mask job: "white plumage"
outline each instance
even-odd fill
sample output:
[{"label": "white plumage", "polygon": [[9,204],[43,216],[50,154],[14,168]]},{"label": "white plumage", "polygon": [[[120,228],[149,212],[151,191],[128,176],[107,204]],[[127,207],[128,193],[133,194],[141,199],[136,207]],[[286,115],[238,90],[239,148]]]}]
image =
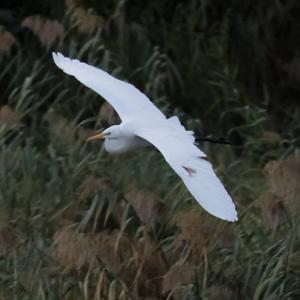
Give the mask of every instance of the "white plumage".
[{"label": "white plumage", "polygon": [[119,115],[122,121],[121,125],[115,125],[94,136],[90,139],[105,138],[105,147],[108,152],[115,153],[120,153],[128,151],[138,147],[144,146],[149,143],[153,145],[161,152],[165,159],[173,169],[181,178],[188,189],[201,206],[213,215],[222,219],[230,221],[237,221],[237,213],[233,201],[216,175],[210,163],[206,160],[206,156],[199,148],[194,145],[194,140],[193,132],[185,130],[176,116],[167,119],[161,111],[151,102],[147,96],[142,93],[132,85],[123,81],[117,79],[105,72],[97,68],[82,62],[65,57],[59,53],[53,53],[53,58],[56,65],[66,73],[75,77],[82,83],[102,96],[112,105]]}]

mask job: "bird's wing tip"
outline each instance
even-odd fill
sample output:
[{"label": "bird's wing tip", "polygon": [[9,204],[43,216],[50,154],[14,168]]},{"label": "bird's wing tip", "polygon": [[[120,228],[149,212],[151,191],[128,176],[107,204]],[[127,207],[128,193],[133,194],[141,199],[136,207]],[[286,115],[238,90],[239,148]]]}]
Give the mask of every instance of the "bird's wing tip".
[{"label": "bird's wing tip", "polygon": [[238,218],[237,213],[236,215],[227,219],[227,221],[232,222],[237,222],[238,220]]},{"label": "bird's wing tip", "polygon": [[225,213],[215,212],[217,211],[212,211],[206,208],[203,208],[207,211],[214,216],[225,221],[231,222],[233,223],[238,221],[238,216],[236,210],[235,210],[230,213],[228,212],[224,214]]},{"label": "bird's wing tip", "polygon": [[53,60],[57,67],[61,68],[60,60],[59,59],[58,52],[56,53],[57,52],[52,52],[52,56]]},{"label": "bird's wing tip", "polygon": [[228,201],[228,206],[231,206],[231,209],[227,211],[228,212],[224,214],[220,213],[219,216],[217,213],[215,216],[222,219],[226,221],[233,222],[239,221],[238,220],[238,214],[236,208],[231,199],[230,203],[230,205]]},{"label": "bird's wing tip", "polygon": [[62,59],[66,59],[66,57],[59,52],[56,53],[59,58]]},{"label": "bird's wing tip", "polygon": [[73,75],[74,70],[73,69],[73,64],[74,60],[69,59],[71,58],[66,57],[59,52],[52,52],[52,55],[54,62],[58,68],[62,69],[64,72],[70,75]]}]

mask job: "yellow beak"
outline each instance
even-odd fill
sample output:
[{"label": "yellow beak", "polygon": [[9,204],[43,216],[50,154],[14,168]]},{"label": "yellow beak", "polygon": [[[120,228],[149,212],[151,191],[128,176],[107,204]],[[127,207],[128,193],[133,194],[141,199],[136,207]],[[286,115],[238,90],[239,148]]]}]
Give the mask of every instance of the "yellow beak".
[{"label": "yellow beak", "polygon": [[88,138],[87,139],[86,141],[88,142],[94,140],[104,139],[106,138],[106,134],[105,134],[102,132],[98,133],[93,135]]}]

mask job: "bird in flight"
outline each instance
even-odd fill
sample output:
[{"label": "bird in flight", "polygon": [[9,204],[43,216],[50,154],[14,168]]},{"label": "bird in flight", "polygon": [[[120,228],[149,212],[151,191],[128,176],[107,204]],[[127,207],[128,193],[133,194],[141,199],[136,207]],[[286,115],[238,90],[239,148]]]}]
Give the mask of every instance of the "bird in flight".
[{"label": "bird in flight", "polygon": [[113,107],[121,118],[121,123],[110,127],[101,132],[92,136],[87,140],[92,140],[105,139],[104,145],[107,152],[112,153],[122,153],[151,144],[159,150],[167,162],[180,177],[189,191],[201,206],[211,214],[221,219],[233,222],[238,220],[236,209],[233,201],[221,182],[216,175],[211,164],[207,159],[205,153],[200,150],[195,144],[195,138],[192,131],[187,131],[176,116],[168,118],[150,101],[148,97],[132,85],[126,82],[117,79],[100,69],[89,65],[78,60],[65,57],[59,53],[52,53],[55,64],[66,73],[73,76],[83,84],[97,93],[107,100]]}]

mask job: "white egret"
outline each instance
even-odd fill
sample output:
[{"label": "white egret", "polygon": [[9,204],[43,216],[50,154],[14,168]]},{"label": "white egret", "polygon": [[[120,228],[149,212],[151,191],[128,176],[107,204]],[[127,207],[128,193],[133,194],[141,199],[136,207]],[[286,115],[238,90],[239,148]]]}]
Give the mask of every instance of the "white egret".
[{"label": "white egret", "polygon": [[154,145],[161,153],[172,168],[181,178],[189,191],[203,208],[213,215],[222,219],[230,221],[237,221],[237,214],[234,203],[215,173],[210,162],[206,159],[206,155],[194,144],[195,140],[193,132],[185,130],[176,116],[167,119],[163,113],[142,93],[132,85],[128,83],[117,79],[102,70],[75,59],[68,58],[59,53],[53,53],[53,58],[56,65],[66,73],[73,76],[82,83],[93,90],[107,100],[113,107],[121,118],[121,124],[112,126],[88,139],[88,140],[105,139],[105,150],[111,153],[121,153],[150,144]]}]

